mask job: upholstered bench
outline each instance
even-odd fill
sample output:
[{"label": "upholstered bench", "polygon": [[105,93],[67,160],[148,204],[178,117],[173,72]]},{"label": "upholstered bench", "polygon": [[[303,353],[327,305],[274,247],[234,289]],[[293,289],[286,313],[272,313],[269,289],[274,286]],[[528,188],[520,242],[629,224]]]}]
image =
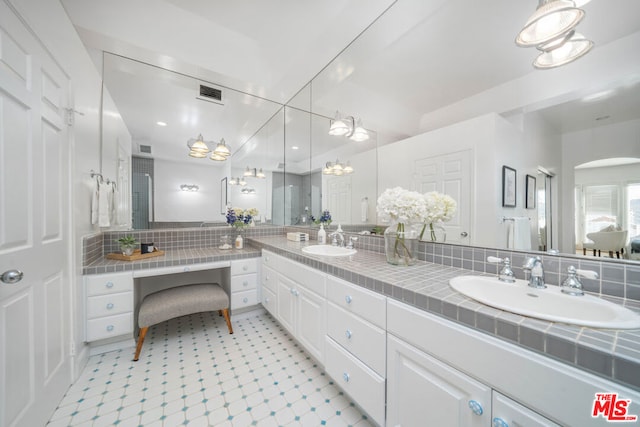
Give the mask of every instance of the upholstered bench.
[{"label": "upholstered bench", "polygon": [[175,287],[149,294],[143,300],[140,306],[138,317],[138,325],[140,329],[137,344],[134,361],[138,360],[145,337],[149,327],[170,319],[200,312],[217,311],[225,318],[230,334],[234,334],[229,315],[229,298],[227,294],[218,284],[211,283],[193,284]]}]

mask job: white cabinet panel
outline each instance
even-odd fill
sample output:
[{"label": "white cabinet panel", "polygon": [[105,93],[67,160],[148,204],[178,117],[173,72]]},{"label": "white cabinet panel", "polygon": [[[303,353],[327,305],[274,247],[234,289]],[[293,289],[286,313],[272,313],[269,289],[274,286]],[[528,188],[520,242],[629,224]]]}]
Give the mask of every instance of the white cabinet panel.
[{"label": "white cabinet panel", "polygon": [[349,312],[353,313],[381,328],[386,328],[386,297],[340,279],[329,276],[327,280],[327,296],[330,301]]},{"label": "white cabinet panel", "polygon": [[236,292],[232,292],[230,304],[232,310],[242,308],[249,307],[257,304],[257,294],[255,289],[252,290]]},{"label": "white cabinet panel", "polygon": [[262,304],[269,313],[273,316],[277,318],[277,298],[274,292],[267,288],[262,288]]},{"label": "white cabinet panel", "polygon": [[[385,413],[385,379],[377,374],[327,336],[326,341],[325,368],[327,372],[341,388],[345,390],[379,425],[384,425]],[[414,425],[427,426],[433,425],[423,423]],[[409,427],[413,424],[403,424]]]},{"label": "white cabinet panel", "polygon": [[491,421],[491,388],[473,379],[415,348],[388,334],[387,377],[388,386],[387,399],[387,426],[439,426],[472,427],[489,426]]},{"label": "white cabinet panel", "polygon": [[297,315],[296,336],[303,345],[320,363],[324,363],[326,324],[326,301],[324,297],[321,297],[305,288],[300,285],[299,292],[295,297],[297,300]]},{"label": "white cabinet panel", "polygon": [[327,309],[327,334],[346,349],[374,370],[381,376],[385,376],[386,356],[386,331],[344,310],[330,302]]},{"label": "white cabinet panel", "polygon": [[87,296],[102,295],[112,293],[117,293],[129,291],[133,291],[133,276],[131,272],[124,273],[116,273],[101,275],[93,275],[85,276],[85,283]]},{"label": "white cabinet panel", "polygon": [[231,277],[231,293],[245,291],[257,288],[257,273],[251,273],[251,274],[247,274],[235,276]]},{"label": "white cabinet panel", "polygon": [[118,336],[125,334],[131,334],[133,331],[133,313],[131,312],[114,316],[110,316],[93,319],[87,321],[87,326],[86,339],[88,342]]},{"label": "white cabinet panel", "polygon": [[492,400],[492,419],[493,427],[559,427],[561,426],[553,422],[494,390]]},{"label": "white cabinet panel", "polygon": [[294,295],[297,291],[295,282],[279,274],[277,282],[277,318],[291,333],[295,335],[295,312],[296,314],[295,304],[296,300]]},{"label": "white cabinet panel", "polygon": [[257,273],[258,258],[249,258],[251,259],[234,260],[231,264],[231,275],[233,276],[251,273]]},{"label": "white cabinet panel", "polygon": [[125,292],[121,293],[96,296],[87,298],[87,318],[90,319],[124,313],[133,311],[133,292]]},{"label": "white cabinet panel", "polygon": [[262,269],[262,282],[263,289],[266,288],[270,290],[275,293],[276,292],[277,272],[271,268],[263,266]]}]

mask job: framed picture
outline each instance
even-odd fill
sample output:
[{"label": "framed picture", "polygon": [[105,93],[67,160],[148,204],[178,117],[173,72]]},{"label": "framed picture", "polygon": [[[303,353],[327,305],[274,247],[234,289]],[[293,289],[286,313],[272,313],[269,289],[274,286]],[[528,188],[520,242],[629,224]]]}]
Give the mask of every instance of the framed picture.
[{"label": "framed picture", "polygon": [[527,174],[525,180],[526,188],[525,209],[534,209],[536,206],[536,178],[533,176]]},{"label": "framed picture", "polygon": [[226,214],[228,198],[227,200],[227,177],[223,177],[221,181],[220,205],[220,211],[222,215]]},{"label": "framed picture", "polygon": [[516,170],[507,166],[503,166],[502,173],[502,207],[516,207]]}]

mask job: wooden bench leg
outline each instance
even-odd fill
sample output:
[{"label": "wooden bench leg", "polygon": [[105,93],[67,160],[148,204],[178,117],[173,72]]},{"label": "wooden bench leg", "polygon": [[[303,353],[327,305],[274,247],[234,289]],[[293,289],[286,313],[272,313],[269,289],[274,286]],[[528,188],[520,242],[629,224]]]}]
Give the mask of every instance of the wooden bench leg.
[{"label": "wooden bench leg", "polygon": [[586,248],[583,248],[583,255],[586,256]]},{"label": "wooden bench leg", "polygon": [[139,334],[135,355],[133,361],[138,361],[142,346],[147,332],[149,328],[150,327],[144,327],[140,329]]},{"label": "wooden bench leg", "polygon": [[229,313],[228,309],[221,309],[222,313],[226,321],[228,328],[230,334],[233,334],[233,331],[229,315]]}]

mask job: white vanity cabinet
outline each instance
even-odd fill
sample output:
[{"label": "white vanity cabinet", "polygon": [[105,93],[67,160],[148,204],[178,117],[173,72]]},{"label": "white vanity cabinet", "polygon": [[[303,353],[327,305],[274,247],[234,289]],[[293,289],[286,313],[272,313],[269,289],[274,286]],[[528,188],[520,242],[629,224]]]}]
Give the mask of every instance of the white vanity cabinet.
[{"label": "white vanity cabinet", "polygon": [[492,396],[492,427],[561,427],[560,425],[553,422],[494,390]]},{"label": "white vanity cabinet", "polygon": [[130,271],[122,273],[115,273],[84,276],[86,304],[85,342],[90,342],[133,333],[133,275]]},{"label": "white vanity cabinet", "polygon": [[277,299],[276,295],[277,289],[277,279],[278,275],[275,264],[272,257],[267,263],[267,257],[263,256],[262,260],[261,275],[261,302],[265,309],[273,316],[277,318]]},{"label": "white vanity cabinet", "polygon": [[[326,304],[325,275],[321,272],[267,251],[263,251],[263,265],[265,269],[265,280],[263,280],[263,306],[273,314],[271,310],[275,309],[275,316],[318,362],[324,365],[325,349],[326,321]],[[271,268],[277,266],[277,275]],[[276,302],[272,301],[275,294]],[[268,294],[274,291],[274,295]],[[269,302],[264,298],[270,298]]]},{"label": "white vanity cabinet", "polygon": [[258,269],[259,264],[257,258],[247,258],[249,259],[235,260],[231,262],[230,273],[230,307],[232,311],[249,307],[254,306],[258,304],[258,291],[257,287],[258,281]]},{"label": "white vanity cabinet", "polygon": [[327,328],[325,368],[331,377],[380,425],[384,425],[385,413],[386,329],[386,301],[385,297],[331,276],[327,276]]}]

